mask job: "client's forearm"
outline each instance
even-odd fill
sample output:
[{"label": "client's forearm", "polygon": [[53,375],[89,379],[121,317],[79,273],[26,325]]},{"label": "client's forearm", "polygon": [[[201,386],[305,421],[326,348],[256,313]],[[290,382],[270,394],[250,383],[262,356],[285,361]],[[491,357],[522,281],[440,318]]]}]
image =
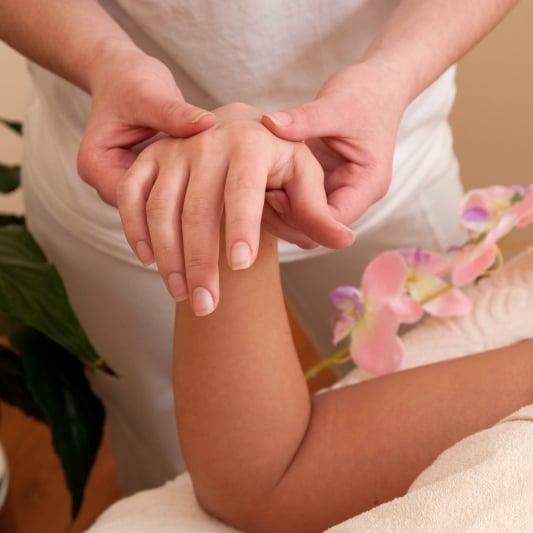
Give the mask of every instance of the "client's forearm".
[{"label": "client's forearm", "polygon": [[235,272],[228,269],[225,261],[220,261],[221,301],[219,308],[211,315],[201,318],[194,317],[186,303],[177,306],[174,380],[176,409],[184,456],[200,500],[215,514],[220,513],[217,502],[223,504],[226,519],[233,514],[227,502],[229,494],[237,509],[264,503],[253,499],[264,497],[278,482],[287,468],[306,431],[310,408],[309,395],[294,348],[280,288],[276,239],[263,233],[258,259],[249,270]]},{"label": "client's forearm", "polygon": [[316,396],[311,404],[292,343],[279,282],[275,241],[264,234],[257,263],[247,271],[230,272],[221,260],[221,305],[214,314],[201,318],[194,317],[185,303],[177,307],[174,381],[177,418],[184,456],[200,502],[212,513],[240,529],[252,532],[317,532],[404,493],[417,475],[448,447],[464,437],[489,426],[521,406],[533,402],[533,340],[490,352],[401,372]]}]

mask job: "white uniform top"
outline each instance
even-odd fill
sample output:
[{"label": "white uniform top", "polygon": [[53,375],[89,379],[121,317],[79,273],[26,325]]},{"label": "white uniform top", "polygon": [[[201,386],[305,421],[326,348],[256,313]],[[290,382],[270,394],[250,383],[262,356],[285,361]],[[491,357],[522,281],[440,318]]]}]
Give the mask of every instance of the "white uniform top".
[{"label": "white uniform top", "polygon": [[[212,108],[234,101],[246,102],[266,111],[281,109],[313,99],[322,84],[333,72],[356,61],[397,4],[397,0],[178,0],[102,0],[102,4],[125,29],[142,49],[159,58],[170,68],[187,100],[201,107]],[[76,172],[76,155],[90,107],[90,97],[78,88],[35,65],[30,65],[36,88],[26,119],[24,185],[33,189],[54,216],[80,238],[101,250],[119,257],[126,261],[138,263],[125,240],[116,209],[104,204],[93,189],[81,181]],[[394,160],[393,180],[388,195],[362,217],[355,225],[359,234],[377,225],[393,210],[453,160],[450,130],[447,119],[455,95],[454,68],[451,68],[411,104],[405,114],[399,131]],[[281,261],[301,258],[305,252],[290,244],[281,243]]]}]

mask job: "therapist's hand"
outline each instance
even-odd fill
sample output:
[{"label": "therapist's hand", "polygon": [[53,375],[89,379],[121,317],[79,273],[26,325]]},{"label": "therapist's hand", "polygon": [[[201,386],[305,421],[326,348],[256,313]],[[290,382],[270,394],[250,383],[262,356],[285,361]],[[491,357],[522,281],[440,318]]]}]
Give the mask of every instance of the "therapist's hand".
[{"label": "therapist's hand", "polygon": [[184,99],[170,71],[163,63],[133,47],[116,45],[104,52],[99,58],[91,72],[90,81],[90,91],[92,98],[92,108],[78,155],[78,170],[82,179],[96,189],[103,201],[116,206],[116,185],[135,159],[143,143],[147,143],[161,132],[177,137],[186,137],[197,133],[213,125],[216,119],[212,113],[189,104]]},{"label": "therapist's hand", "polygon": [[261,113],[253,107],[236,103],[215,110],[217,125],[187,139],[167,138],[158,140],[144,149],[119,184],[117,191],[118,206],[126,236],[133,250],[150,250],[171,295],[179,301],[189,297],[196,315],[207,315],[215,309],[219,301],[218,262],[220,226],[224,219],[227,262],[235,270],[248,268],[254,261],[258,252],[261,222],[277,219],[277,215],[265,201],[265,191],[286,196],[291,213],[291,222],[301,230],[296,231],[290,226],[284,227],[285,235],[294,232],[303,245],[314,246],[318,243],[334,248],[344,248],[353,242],[353,232],[334,219],[327,204],[321,166],[305,144],[281,140],[260,124]]},{"label": "therapist's hand", "polygon": [[[407,104],[406,98],[399,89],[384,86],[383,75],[378,69],[361,64],[338,72],[325,83],[314,101],[279,112],[271,113],[262,118],[263,124],[279,137],[289,140],[306,142],[324,169],[326,193],[335,218],[348,226],[358,219],[369,207],[385,195],[390,185],[393,155],[399,122]],[[283,211],[283,197],[279,196],[276,200],[281,219],[285,218]]]}]

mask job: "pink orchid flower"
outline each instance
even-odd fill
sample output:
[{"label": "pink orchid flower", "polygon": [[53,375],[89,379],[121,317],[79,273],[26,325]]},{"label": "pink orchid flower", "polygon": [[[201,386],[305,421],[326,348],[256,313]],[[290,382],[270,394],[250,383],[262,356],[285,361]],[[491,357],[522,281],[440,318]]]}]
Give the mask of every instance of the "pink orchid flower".
[{"label": "pink orchid flower", "polygon": [[524,227],[533,222],[533,190],[531,186],[526,188],[517,186],[506,187],[502,186],[493,186],[482,189],[475,189],[466,194],[463,200],[461,208],[461,223],[469,234],[470,238],[466,245],[460,248],[453,264],[452,271],[452,280],[455,285],[464,285],[474,280],[493,265],[499,253],[498,242],[504,237],[515,227]]},{"label": "pink orchid flower", "polygon": [[385,374],[399,370],[402,366],[404,354],[403,345],[397,334],[400,322],[415,322],[420,319],[423,313],[422,307],[404,292],[408,274],[408,267],[401,254],[396,251],[388,251],[377,256],[367,267],[362,277],[361,290],[345,286],[339,287],[331,293],[330,300],[339,311],[334,328],[334,342],[336,343],[351,334],[350,354],[357,366],[375,375]]},{"label": "pink orchid flower", "polygon": [[451,263],[450,258],[444,255],[419,248],[398,250],[408,265],[407,290],[413,299],[420,303],[424,310],[432,315],[441,317],[463,315],[471,311],[471,302],[461,291],[442,279],[451,270]]}]

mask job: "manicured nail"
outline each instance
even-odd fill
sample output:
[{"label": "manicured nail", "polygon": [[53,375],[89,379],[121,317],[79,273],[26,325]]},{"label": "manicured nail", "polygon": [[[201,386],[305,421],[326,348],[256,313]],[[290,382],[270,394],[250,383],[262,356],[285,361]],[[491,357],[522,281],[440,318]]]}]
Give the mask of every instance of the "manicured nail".
[{"label": "manicured nail", "polygon": [[135,245],[135,251],[137,256],[142,263],[146,266],[150,265],[154,260],[153,253],[151,248],[146,241],[138,241]]},{"label": "manicured nail", "polygon": [[281,112],[275,112],[264,115],[269,118],[275,125],[280,126],[288,126],[292,124],[293,120],[292,116],[288,113],[280,111]]},{"label": "manicured nail", "polygon": [[251,265],[252,257],[251,249],[247,243],[243,241],[239,241],[234,243],[231,249],[230,258],[230,265],[233,270],[238,270],[247,269]]},{"label": "manicured nail", "polygon": [[175,300],[178,302],[185,301],[188,297],[187,287],[185,279],[183,275],[175,272],[170,274],[167,278],[167,286],[170,293]]},{"label": "manicured nail", "polygon": [[206,289],[202,287],[198,287],[193,290],[192,296],[192,308],[195,315],[200,316],[204,316],[209,314],[214,311],[215,306],[213,298],[210,292]]},{"label": "manicured nail", "polygon": [[188,120],[191,124],[195,124],[199,122],[200,120],[206,116],[211,114],[210,112],[203,110],[198,110],[200,111],[195,110],[195,111],[191,113],[188,119]]}]

